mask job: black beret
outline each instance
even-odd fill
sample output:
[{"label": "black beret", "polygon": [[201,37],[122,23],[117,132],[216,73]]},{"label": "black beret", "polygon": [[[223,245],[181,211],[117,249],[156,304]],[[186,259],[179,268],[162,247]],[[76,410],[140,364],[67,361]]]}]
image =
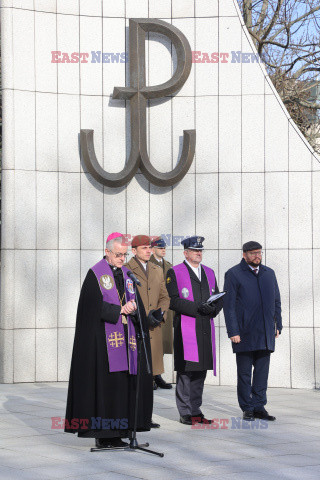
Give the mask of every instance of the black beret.
[{"label": "black beret", "polygon": [[243,252],[245,252],[255,250],[262,249],[262,247],[258,242],[254,241],[250,241],[243,244]]}]

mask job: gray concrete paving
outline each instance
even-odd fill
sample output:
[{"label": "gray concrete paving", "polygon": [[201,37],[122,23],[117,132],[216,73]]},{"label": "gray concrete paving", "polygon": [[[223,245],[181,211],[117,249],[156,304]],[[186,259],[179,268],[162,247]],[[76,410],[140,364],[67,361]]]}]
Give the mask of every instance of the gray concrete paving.
[{"label": "gray concrete paving", "polygon": [[275,388],[268,390],[268,410],[278,418],[274,423],[252,425],[241,421],[234,387],[205,386],[203,411],[208,418],[216,418],[217,429],[195,429],[178,423],[173,391],[159,390],[155,392],[154,420],[162,424],[160,429],[137,435],[140,442],[148,441],[151,448],[165,453],[164,458],[134,451],[101,452],[91,453],[89,448],[94,445],[92,439],[80,439],[76,436],[51,428],[51,417],[65,417],[67,383],[38,383],[28,384],[0,385],[0,479],[11,480],[22,479],[29,480],[70,479],[93,480],[112,479],[116,480],[127,479],[177,480],[207,478],[247,480],[296,479],[320,479],[320,390],[295,390]]}]

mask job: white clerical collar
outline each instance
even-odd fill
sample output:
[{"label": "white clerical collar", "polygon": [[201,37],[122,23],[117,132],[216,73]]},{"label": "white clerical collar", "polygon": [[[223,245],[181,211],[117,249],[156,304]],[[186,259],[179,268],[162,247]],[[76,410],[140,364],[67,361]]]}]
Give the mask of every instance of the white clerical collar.
[{"label": "white clerical collar", "polygon": [[258,274],[259,272],[259,265],[255,267],[252,266],[248,264],[248,265],[251,269],[252,270],[257,270]]},{"label": "white clerical collar", "polygon": [[201,263],[197,266],[199,267],[193,267],[186,259],[185,261],[187,264],[194,272],[200,281],[201,281]]},{"label": "white clerical collar", "polygon": [[116,270],[118,267],[115,266],[110,263],[105,259],[108,264],[112,270]]}]

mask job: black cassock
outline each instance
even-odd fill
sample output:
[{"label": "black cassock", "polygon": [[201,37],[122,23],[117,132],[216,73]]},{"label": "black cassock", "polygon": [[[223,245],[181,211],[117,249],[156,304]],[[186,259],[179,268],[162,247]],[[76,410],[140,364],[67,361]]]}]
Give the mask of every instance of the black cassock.
[{"label": "black cassock", "polygon": [[[137,375],[130,375],[128,371],[116,372],[109,372],[105,330],[105,321],[116,325],[120,314],[120,306],[104,302],[97,279],[94,273],[90,268],[84,281],[79,300],[70,374],[67,403],[65,431],[69,433],[76,433],[80,436],[95,438],[128,437],[129,433],[133,428]],[[149,431],[150,427],[153,404],[152,374],[147,374],[146,365],[146,360],[142,346],[140,388],[138,416],[138,431]],[[152,372],[151,355],[149,334],[144,307],[139,296],[138,298],[143,327],[146,335],[146,344],[150,366]],[[124,282],[122,270],[113,268],[113,272],[116,286],[121,299],[124,291]],[[124,325],[127,346],[127,325]],[[99,428],[99,418],[104,419],[104,429],[102,420]],[[134,325],[137,333],[139,325]],[[89,424],[85,421],[80,419],[89,419]]]},{"label": "black cassock", "polygon": [[[166,282],[167,290],[170,297],[170,309],[174,311],[175,315],[173,323],[174,329],[174,369],[179,372],[186,372],[212,370],[213,366],[211,335],[210,316],[203,316],[198,311],[198,307],[202,302],[206,302],[212,293],[209,289],[209,284],[204,269],[201,270],[201,282],[186,262],[183,263],[187,266],[190,277],[194,300],[193,302],[189,300],[180,298],[176,277],[175,273],[173,269],[168,269]],[[196,335],[198,347],[199,358],[199,362],[193,362],[184,360],[184,355],[181,326],[181,314],[196,318]],[[216,311],[213,317],[216,317],[222,308],[222,298],[216,302]],[[219,293],[219,289],[216,281],[215,289],[215,293]]]}]

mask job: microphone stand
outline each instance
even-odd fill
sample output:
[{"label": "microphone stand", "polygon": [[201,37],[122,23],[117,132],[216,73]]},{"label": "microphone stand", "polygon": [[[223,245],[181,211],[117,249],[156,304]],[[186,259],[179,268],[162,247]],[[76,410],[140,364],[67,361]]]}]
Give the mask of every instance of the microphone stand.
[{"label": "microphone stand", "polygon": [[135,400],[134,419],[134,426],[133,431],[130,432],[130,442],[129,446],[121,447],[116,447],[112,448],[108,447],[104,448],[91,448],[91,452],[103,451],[110,450],[139,450],[147,452],[156,455],[160,457],[164,457],[164,453],[158,452],[145,448],[149,446],[149,443],[139,444],[136,437],[138,412],[139,400],[140,380],[141,372],[141,348],[143,344],[144,353],[146,360],[146,364],[147,374],[152,374],[149,362],[145,340],[146,335],[144,331],[142,323],[140,310],[139,306],[137,290],[137,285],[135,280],[131,278],[133,282],[136,302],[137,308],[137,315],[139,328],[139,332],[136,333],[137,345],[137,371],[136,394]]}]

